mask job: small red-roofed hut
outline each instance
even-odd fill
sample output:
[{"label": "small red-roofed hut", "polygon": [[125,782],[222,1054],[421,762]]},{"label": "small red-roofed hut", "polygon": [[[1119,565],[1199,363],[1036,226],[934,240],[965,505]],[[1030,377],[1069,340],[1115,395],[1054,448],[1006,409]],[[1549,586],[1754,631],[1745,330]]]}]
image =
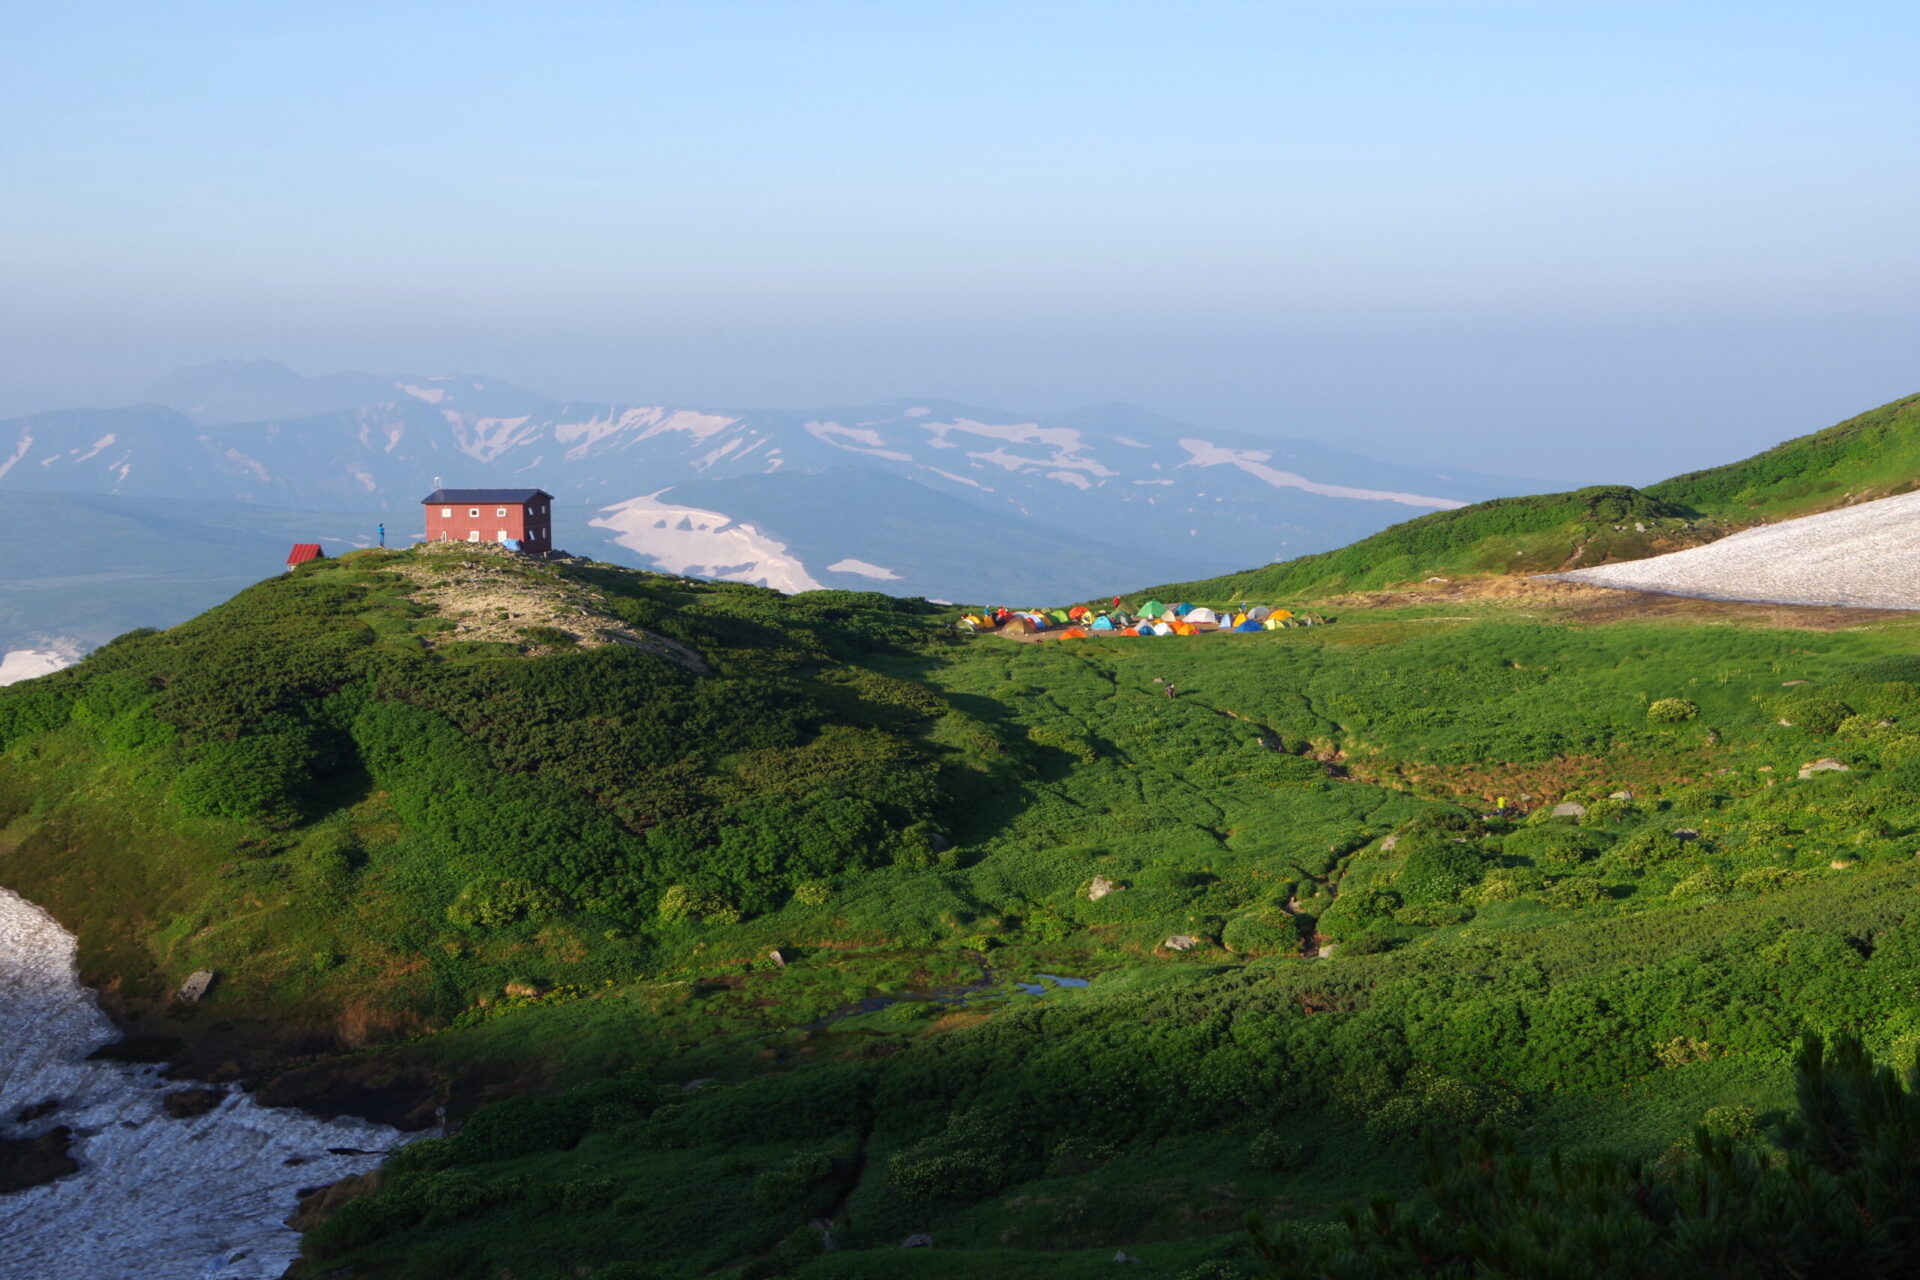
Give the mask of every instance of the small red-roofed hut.
[{"label": "small red-roofed hut", "polygon": [[307,562],[327,558],[320,544],[314,543],[295,543],[287,557],[286,565],[289,570]]}]

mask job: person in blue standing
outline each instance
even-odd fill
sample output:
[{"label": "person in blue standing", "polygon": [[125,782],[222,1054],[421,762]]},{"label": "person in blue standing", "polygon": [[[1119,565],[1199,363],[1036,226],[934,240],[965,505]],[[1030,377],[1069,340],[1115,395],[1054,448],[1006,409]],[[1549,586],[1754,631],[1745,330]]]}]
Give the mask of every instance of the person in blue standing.
[{"label": "person in blue standing", "polygon": [[386,530],[383,522],[377,525],[378,538],[380,547],[384,548],[385,544]]}]

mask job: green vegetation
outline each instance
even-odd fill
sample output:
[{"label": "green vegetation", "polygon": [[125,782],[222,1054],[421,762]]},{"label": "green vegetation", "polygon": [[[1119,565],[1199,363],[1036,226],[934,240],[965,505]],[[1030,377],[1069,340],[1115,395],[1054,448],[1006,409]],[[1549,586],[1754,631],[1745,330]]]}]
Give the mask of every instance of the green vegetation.
[{"label": "green vegetation", "polygon": [[[1112,1273],[1117,1248],[1187,1280],[1407,1274],[1406,1253],[1433,1244],[1431,1275],[1473,1275],[1495,1240],[1519,1263],[1586,1241],[1701,1272],[1700,1196],[1758,1216],[1911,1197],[1911,1102],[1866,1060],[1908,1069],[1919,1051],[1920,619],[1827,632],[1659,620],[1588,625],[1493,604],[1347,609],[1338,625],[1239,636],[1034,643],[952,637],[929,605],[845,592],[796,596],[584,566],[514,566],[528,590],[568,592],[629,640],[600,644],[592,627],[508,618],[491,641],[450,629],[418,584],[504,569],[459,551],[352,555],[263,584],[184,628],[123,638],[68,672],[0,692],[0,876],[81,933],[83,965],[141,1031],[231,1056],[241,1036],[273,1047],[252,1065],[267,1100],[363,1105],[422,1121],[443,1103],[462,1127],[412,1145],[354,1197],[313,1215],[304,1274],[427,1277],[1070,1277]],[[200,966],[224,975],[203,1006],[162,1012],[170,986]],[[1861,1229],[1862,1256],[1912,1257],[1893,1218]],[[1814,1213],[1779,1253],[1854,1246]],[[1808,1032],[1840,1047],[1804,1057]]]},{"label": "green vegetation", "polygon": [[1845,504],[1909,492],[1920,475],[1920,394],[1897,400],[1820,432],[1797,438],[1737,463],[1675,477],[1640,491],[1623,486],[1596,486],[1568,493],[1491,500],[1406,521],[1343,548],[1201,581],[1162,585],[1140,596],[1221,604],[1242,600],[1290,601],[1411,584],[1433,577],[1550,573],[1655,555],[1712,540],[1742,525],[1806,515]]},{"label": "green vegetation", "polygon": [[1855,501],[1911,491],[1920,472],[1920,395],[1904,397],[1819,432],[1794,439],[1740,462],[1679,476],[1648,488],[1649,497],[1718,519],[1742,522],[1800,516]]},{"label": "green vegetation", "polygon": [[[549,626],[522,629],[545,656],[528,661],[514,645],[444,639],[448,623],[419,603],[402,567],[424,563],[442,583],[493,570],[499,556],[446,550],[355,554],[258,585],[182,628],[124,636],[77,667],[0,698],[0,742],[11,749],[3,790],[18,812],[8,864],[12,885],[101,930],[144,915],[147,885],[107,837],[132,809],[156,811],[172,845],[154,961],[222,968],[240,998],[339,1005],[344,991],[376,982],[395,1011],[448,1017],[512,977],[557,982],[631,972],[656,933],[687,920],[730,921],[774,909],[795,890],[903,860],[923,864],[940,826],[931,755],[916,730],[945,710],[937,696],[858,665],[853,653],[881,654],[925,625],[926,607],[881,596],[824,592],[790,602],[768,591],[593,569],[517,567],[528,588],[559,584],[589,592],[611,626],[676,642],[705,660],[634,642],[580,649]],[[344,955],[345,964],[316,972],[311,955]],[[71,798],[51,812],[33,798],[65,792]]]},{"label": "green vegetation", "polygon": [[1349,1209],[1341,1228],[1285,1228],[1272,1237],[1257,1226],[1258,1250],[1279,1280],[1387,1280],[1391,1277],[1566,1276],[1661,1278],[1844,1275],[1864,1277],[1909,1276],[1920,1242],[1920,1100],[1915,1078],[1872,1063],[1857,1038],[1844,1038],[1829,1053],[1819,1036],[1808,1036],[1796,1066],[1796,1108],[1775,1127],[1779,1150],[1768,1150],[1750,1107],[1709,1111],[1689,1146],[1676,1145],[1658,1162],[1623,1159],[1608,1153],[1553,1159],[1544,1177],[1496,1131],[1483,1132],[1451,1160],[1430,1149],[1423,1184],[1428,1204],[1413,1207],[1378,1198],[1365,1215]]},{"label": "green vegetation", "polygon": [[1430,576],[1555,572],[1655,554],[1710,539],[1714,532],[1696,528],[1692,512],[1625,486],[1598,486],[1567,493],[1491,500],[1410,520],[1343,548],[1205,581],[1164,585],[1143,593],[1143,597],[1221,603],[1240,600],[1293,600],[1418,582]]}]

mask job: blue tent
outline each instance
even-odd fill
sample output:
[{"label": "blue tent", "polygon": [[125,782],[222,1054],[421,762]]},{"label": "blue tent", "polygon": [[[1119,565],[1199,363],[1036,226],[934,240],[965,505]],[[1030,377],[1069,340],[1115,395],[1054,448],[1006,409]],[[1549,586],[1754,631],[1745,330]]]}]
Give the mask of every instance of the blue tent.
[{"label": "blue tent", "polygon": [[1265,630],[1264,625],[1260,622],[1250,619],[1233,628],[1236,632],[1257,632]]},{"label": "blue tent", "polygon": [[1184,617],[1196,607],[1189,603],[1179,603],[1174,606],[1173,612],[1176,617]]},{"label": "blue tent", "polygon": [[1110,631],[1114,629],[1114,625],[1111,619],[1105,615],[1101,615],[1090,624],[1090,629],[1100,631]]}]

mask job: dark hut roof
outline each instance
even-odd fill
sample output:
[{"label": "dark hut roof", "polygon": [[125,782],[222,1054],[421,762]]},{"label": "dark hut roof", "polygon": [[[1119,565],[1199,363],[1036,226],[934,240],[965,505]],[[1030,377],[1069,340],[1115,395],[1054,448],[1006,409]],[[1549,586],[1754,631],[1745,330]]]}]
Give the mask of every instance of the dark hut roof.
[{"label": "dark hut roof", "polygon": [[538,498],[552,499],[552,495],[540,489],[463,489],[441,488],[421,500],[423,505],[471,503],[475,504],[526,503]]}]

